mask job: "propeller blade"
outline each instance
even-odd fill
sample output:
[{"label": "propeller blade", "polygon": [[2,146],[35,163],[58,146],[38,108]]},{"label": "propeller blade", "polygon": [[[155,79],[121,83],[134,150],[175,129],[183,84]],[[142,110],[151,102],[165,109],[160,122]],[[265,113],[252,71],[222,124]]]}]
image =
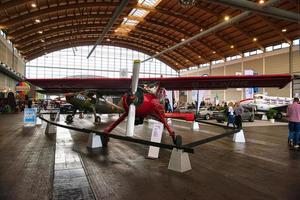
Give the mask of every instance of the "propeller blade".
[{"label": "propeller blade", "polygon": [[139,60],[135,60],[134,62],[133,71],[132,79],[131,90],[133,94],[135,94],[137,90],[139,78],[140,65],[140,61]]},{"label": "propeller blade", "polygon": [[[126,136],[132,137],[134,134],[134,126],[136,110],[136,105],[135,107],[134,103],[131,103],[129,107],[128,116],[127,126],[126,131]],[[132,95],[136,95],[135,94],[137,90],[139,78],[140,65],[140,61],[135,59],[133,67],[133,72],[131,88]]]}]

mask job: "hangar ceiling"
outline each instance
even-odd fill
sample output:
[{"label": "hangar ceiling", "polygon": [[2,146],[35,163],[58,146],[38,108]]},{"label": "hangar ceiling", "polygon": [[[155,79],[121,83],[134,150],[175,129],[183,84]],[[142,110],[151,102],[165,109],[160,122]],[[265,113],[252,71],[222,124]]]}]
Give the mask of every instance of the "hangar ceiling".
[{"label": "hangar ceiling", "polygon": [[[120,0],[31,0],[27,1],[19,0],[0,0],[0,29],[4,30],[8,37],[26,60],[31,60],[47,53],[73,46],[95,44],[103,30],[120,4]],[[242,13],[242,10],[212,1],[204,0],[199,0],[192,6],[183,6],[176,0],[130,0],[128,4],[105,37],[102,44],[131,48],[152,55],[189,38],[222,22]],[[253,13],[238,22],[218,30],[188,44],[161,55],[159,59],[177,70],[190,67],[257,49],[263,49],[267,46],[285,42],[289,43],[300,35],[299,23]],[[299,0],[281,0],[271,6],[299,14]],[[257,3],[260,1],[252,0],[251,2]]]}]

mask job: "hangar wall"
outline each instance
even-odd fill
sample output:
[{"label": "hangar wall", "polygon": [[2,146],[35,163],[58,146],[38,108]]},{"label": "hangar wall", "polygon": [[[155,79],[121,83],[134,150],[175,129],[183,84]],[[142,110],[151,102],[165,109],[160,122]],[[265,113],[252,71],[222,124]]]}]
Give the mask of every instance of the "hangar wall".
[{"label": "hangar wall", "polygon": [[[269,52],[232,61],[228,61],[220,64],[212,65],[211,74],[216,76],[221,75],[236,75],[236,73],[244,73],[244,70],[251,69],[258,74],[278,74],[289,73],[289,48],[285,48],[283,49],[277,50]],[[244,90],[240,89],[229,89],[227,90],[213,90],[209,92],[205,92],[206,95],[210,95],[211,100],[218,95],[220,102],[225,101],[237,101],[241,99],[245,98]],[[273,88],[259,88],[258,93],[262,93],[266,92],[270,96],[275,96],[292,97],[292,83],[281,89]],[[292,74],[300,74],[300,55],[299,46],[294,46],[292,53]],[[209,70],[207,66],[206,68],[190,71],[184,72],[180,75],[185,76],[200,76],[204,74],[209,74]],[[188,93],[188,102],[192,102],[192,93],[190,90]]]},{"label": "hangar wall", "polygon": [[[3,32],[1,30],[0,41],[0,63],[2,63],[13,69],[15,72],[19,72],[22,75],[26,74],[25,73],[25,62],[21,56],[15,48],[8,41],[5,37]],[[6,92],[11,91],[15,92],[15,86],[17,82],[16,80],[0,72],[0,91]]]}]

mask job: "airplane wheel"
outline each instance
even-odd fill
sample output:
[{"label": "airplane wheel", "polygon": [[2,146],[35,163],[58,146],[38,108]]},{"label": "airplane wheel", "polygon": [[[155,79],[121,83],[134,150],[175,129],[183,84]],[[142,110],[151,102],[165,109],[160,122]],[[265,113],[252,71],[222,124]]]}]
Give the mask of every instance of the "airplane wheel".
[{"label": "airplane wheel", "polygon": [[105,136],[99,136],[101,137],[102,145],[103,147],[107,147],[108,145],[109,137]]},{"label": "airplane wheel", "polygon": [[210,115],[208,114],[206,114],[205,117],[206,120],[209,120],[210,119]]},{"label": "airplane wheel", "polygon": [[66,120],[68,123],[69,123],[73,122],[73,116],[71,115],[67,115]]},{"label": "airplane wheel", "polygon": [[181,135],[176,135],[175,139],[175,143],[176,147],[181,147],[182,143],[182,139]]},{"label": "airplane wheel", "polygon": [[100,123],[101,121],[101,120],[100,116],[96,116],[95,121],[96,123]]},{"label": "airplane wheel", "polygon": [[283,116],[282,113],[278,112],[276,115],[277,120],[278,119],[282,119]]}]

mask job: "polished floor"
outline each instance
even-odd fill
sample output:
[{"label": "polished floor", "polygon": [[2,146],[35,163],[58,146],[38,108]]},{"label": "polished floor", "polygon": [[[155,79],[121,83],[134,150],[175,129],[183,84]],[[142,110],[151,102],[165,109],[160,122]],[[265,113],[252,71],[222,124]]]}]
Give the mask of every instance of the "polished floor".
[{"label": "polished floor", "polygon": [[[111,139],[107,149],[89,151],[86,147],[88,138],[87,134],[62,129],[58,129],[57,135],[44,135],[45,125],[34,128],[23,128],[22,115],[0,115],[0,199],[108,199],[131,199],[174,199],[287,199],[296,200],[300,199],[300,152],[290,151],[286,145],[287,126],[273,126],[245,127],[245,131],[247,142],[243,144],[233,143],[230,137],[224,138],[195,148],[195,154],[189,154],[193,170],[181,174],[167,169],[170,154],[169,150],[160,150],[160,159],[154,160],[145,159],[149,147]],[[184,143],[226,132],[224,128],[200,124],[201,130],[192,132],[186,123],[173,122],[173,127],[177,134],[182,135]],[[80,119],[76,118],[73,124],[75,126],[100,130],[116,117],[103,116],[103,123],[99,126],[95,126],[90,118]],[[136,127],[136,137],[149,139],[151,131],[151,123],[146,123]],[[121,124],[113,133],[122,134],[125,130],[125,124]],[[166,144],[170,142],[170,137],[164,134],[163,139]],[[70,170],[62,172],[58,170]],[[77,180],[83,184],[78,184]],[[68,176],[64,175],[67,171]],[[68,150],[72,149],[72,153]]]}]

